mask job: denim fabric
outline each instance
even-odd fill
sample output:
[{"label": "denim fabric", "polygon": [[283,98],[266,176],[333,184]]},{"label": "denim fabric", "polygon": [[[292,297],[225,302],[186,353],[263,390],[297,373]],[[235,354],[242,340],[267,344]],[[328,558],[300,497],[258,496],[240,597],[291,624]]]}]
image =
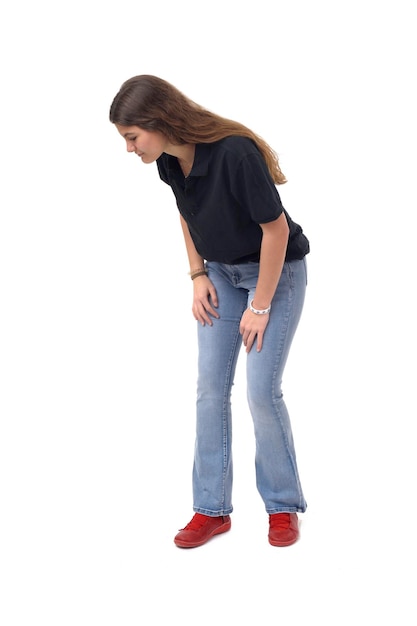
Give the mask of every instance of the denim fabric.
[{"label": "denim fabric", "polygon": [[[194,511],[211,516],[225,515],[232,512],[232,489],[233,477],[231,392],[238,356],[242,343],[239,327],[241,317],[254,295],[260,265],[254,262],[236,265],[208,262],[207,267],[210,279],[217,289],[220,319],[213,319],[213,325],[198,326],[198,348],[197,415],[193,483]],[[256,445],[255,463],[257,487],[269,514],[280,512],[304,512],[306,507],[298,472],[290,420],[281,389],[282,376],[294,335],[302,312],[307,282],[306,263],[304,259],[285,263],[277,290],[273,298],[269,322],[265,332],[262,350],[256,353],[256,344],[246,356],[247,396],[253,421]]]}]

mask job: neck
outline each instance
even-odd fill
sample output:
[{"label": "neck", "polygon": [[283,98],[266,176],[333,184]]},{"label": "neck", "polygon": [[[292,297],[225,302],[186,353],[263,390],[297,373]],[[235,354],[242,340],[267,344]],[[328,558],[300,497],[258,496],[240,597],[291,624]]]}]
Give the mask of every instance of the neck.
[{"label": "neck", "polygon": [[183,144],[185,145],[170,146],[168,150],[165,150],[166,153],[176,157],[185,176],[188,176],[192,168],[194,160],[195,150],[195,144]]}]

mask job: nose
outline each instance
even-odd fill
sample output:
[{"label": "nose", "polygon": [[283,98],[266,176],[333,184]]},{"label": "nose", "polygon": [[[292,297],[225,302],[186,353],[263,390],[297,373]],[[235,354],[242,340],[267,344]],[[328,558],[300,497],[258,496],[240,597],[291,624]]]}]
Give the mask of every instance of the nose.
[{"label": "nose", "polygon": [[134,152],[135,150],[135,148],[132,142],[128,141],[126,143],[127,151],[130,152]]}]

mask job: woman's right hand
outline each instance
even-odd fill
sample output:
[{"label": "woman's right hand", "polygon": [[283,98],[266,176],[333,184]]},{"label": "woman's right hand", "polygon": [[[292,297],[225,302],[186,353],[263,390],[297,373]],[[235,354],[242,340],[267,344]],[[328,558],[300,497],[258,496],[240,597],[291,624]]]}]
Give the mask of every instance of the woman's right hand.
[{"label": "woman's right hand", "polygon": [[218,305],[217,292],[211,280],[206,275],[202,275],[195,278],[193,282],[194,289],[192,311],[195,319],[203,326],[207,323],[210,327],[213,323],[211,317],[218,318],[220,317],[215,309]]}]

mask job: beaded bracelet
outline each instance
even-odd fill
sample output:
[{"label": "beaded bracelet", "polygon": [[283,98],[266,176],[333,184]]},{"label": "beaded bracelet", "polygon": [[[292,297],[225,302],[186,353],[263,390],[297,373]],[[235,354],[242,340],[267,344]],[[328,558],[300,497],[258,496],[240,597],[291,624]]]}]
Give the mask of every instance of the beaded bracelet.
[{"label": "beaded bracelet", "polygon": [[255,314],[260,315],[262,315],[269,314],[271,310],[271,305],[267,308],[263,310],[259,310],[254,308],[253,305],[253,299],[252,299],[249,305],[250,310]]},{"label": "beaded bracelet", "polygon": [[193,280],[197,277],[202,275],[206,275],[209,273],[204,269],[199,271],[198,271],[192,274],[191,275],[191,280]]}]

